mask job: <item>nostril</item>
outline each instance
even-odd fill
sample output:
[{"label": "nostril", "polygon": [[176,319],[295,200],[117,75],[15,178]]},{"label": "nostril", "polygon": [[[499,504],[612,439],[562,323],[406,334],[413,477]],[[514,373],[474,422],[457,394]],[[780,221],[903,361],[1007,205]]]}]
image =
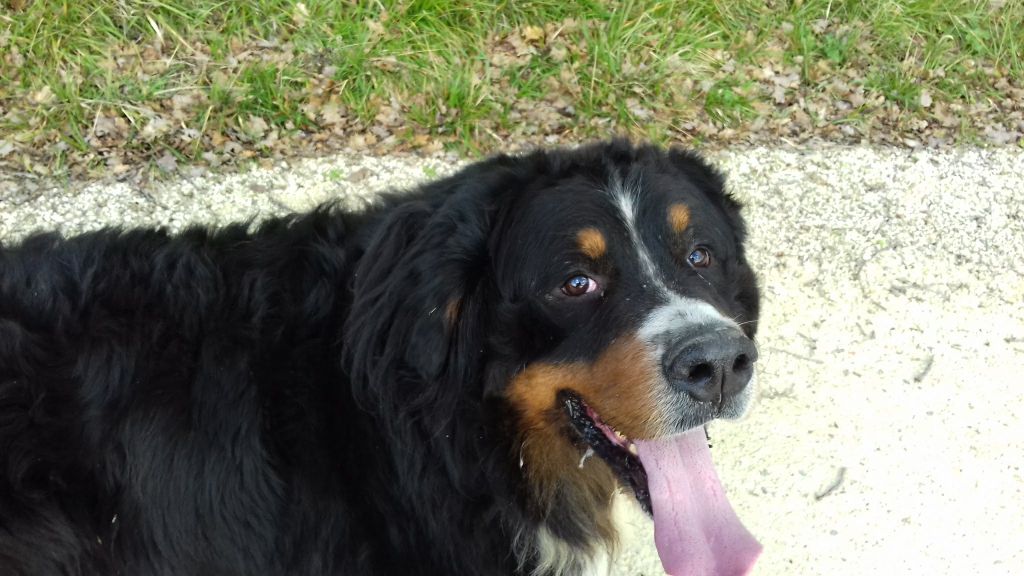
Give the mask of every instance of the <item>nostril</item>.
[{"label": "nostril", "polygon": [[753,378],[755,364],[758,360],[758,352],[752,341],[738,331],[717,330],[710,333],[703,333],[677,344],[664,355],[662,370],[670,386],[699,401],[718,403],[741,392]]},{"label": "nostril", "polygon": [[714,368],[708,363],[703,363],[692,366],[687,374],[687,379],[689,383],[694,384],[701,385],[711,380],[714,374]]},{"label": "nostril", "polygon": [[732,367],[733,372],[742,372],[750,369],[752,363],[751,362],[749,356],[745,354],[740,354],[735,360]]}]

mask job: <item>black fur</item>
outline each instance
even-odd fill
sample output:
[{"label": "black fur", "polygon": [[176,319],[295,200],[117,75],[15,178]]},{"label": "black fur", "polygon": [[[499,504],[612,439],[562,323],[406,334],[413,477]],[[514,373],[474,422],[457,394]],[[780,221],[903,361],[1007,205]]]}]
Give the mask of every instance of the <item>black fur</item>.
[{"label": "black fur", "polygon": [[[536,558],[522,547],[542,522],[568,541],[587,539],[587,531],[557,515],[539,519],[517,466],[516,421],[499,392],[518,367],[550,350],[571,328],[573,317],[547,313],[519,293],[515,269],[535,257],[508,247],[530,241],[502,234],[523,227],[524,202],[563,181],[601,182],[621,170],[669,170],[705,192],[725,219],[742,262],[742,224],[718,177],[694,156],[617,144],[487,160],[407,195],[388,196],[366,212],[351,215],[327,206],[308,214],[213,230],[196,228],[175,236],[160,230],[104,230],[65,239],[55,234],[36,235],[0,251],[0,575],[114,574],[139,575],[500,574],[529,573]],[[743,262],[728,303],[755,320],[757,292]],[[542,237],[545,221],[526,225]]]}]

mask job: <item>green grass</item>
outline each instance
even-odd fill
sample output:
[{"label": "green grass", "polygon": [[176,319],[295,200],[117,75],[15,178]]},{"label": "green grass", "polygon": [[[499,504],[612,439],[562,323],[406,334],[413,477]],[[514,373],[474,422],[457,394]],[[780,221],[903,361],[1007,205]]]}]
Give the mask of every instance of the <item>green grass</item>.
[{"label": "green grass", "polygon": [[716,83],[710,88],[705,99],[704,109],[712,120],[720,124],[734,125],[753,118],[756,114],[749,99],[744,93],[743,87],[730,80],[724,80]]},{"label": "green grass", "polygon": [[[77,154],[118,149],[145,157],[171,148],[186,162],[236,135],[253,116],[285,135],[334,129],[336,134],[381,133],[381,126],[399,142],[421,142],[424,134],[462,151],[479,152],[506,144],[509,139],[554,134],[578,139],[620,132],[663,140],[681,122],[704,122],[740,128],[768,110],[785,113],[751,74],[765,67],[798,70],[806,99],[818,97],[835,77],[927,119],[918,102],[924,89],[939,103],[966,103],[1005,96],[993,81],[997,76],[1024,87],[1024,1],[813,0],[767,3],[760,0],[712,1],[625,0],[580,2],[475,0],[363,1],[324,0],[227,2],[223,0],[29,0],[22,8],[0,12],[0,95],[6,114],[0,118],[0,140],[15,141],[41,162],[64,163]],[[97,117],[126,119],[128,128],[118,143],[100,143],[92,133]],[[175,130],[154,142],[135,137],[153,116],[168,118]],[[340,107],[344,119],[333,127],[318,113],[326,104]],[[396,102],[398,121],[382,122]],[[860,110],[857,121],[871,122],[871,111]],[[191,129],[199,138],[179,138],[181,129]]]},{"label": "green grass", "polygon": [[888,100],[896,103],[905,110],[918,108],[921,92],[921,88],[911,75],[897,68],[887,68],[882,70],[870,73],[865,85],[872,90],[880,93]]}]

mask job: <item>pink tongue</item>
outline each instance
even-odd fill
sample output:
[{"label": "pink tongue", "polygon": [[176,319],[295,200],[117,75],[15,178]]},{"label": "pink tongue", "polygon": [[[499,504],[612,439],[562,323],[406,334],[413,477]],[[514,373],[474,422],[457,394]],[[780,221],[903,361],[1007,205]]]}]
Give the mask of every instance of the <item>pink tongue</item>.
[{"label": "pink tongue", "polygon": [[741,523],[727,500],[713,465],[704,430],[697,428],[669,438],[636,442],[641,461],[647,473],[655,526],[655,543],[664,568],[672,576],[727,576],[748,574],[761,552],[761,546]]}]

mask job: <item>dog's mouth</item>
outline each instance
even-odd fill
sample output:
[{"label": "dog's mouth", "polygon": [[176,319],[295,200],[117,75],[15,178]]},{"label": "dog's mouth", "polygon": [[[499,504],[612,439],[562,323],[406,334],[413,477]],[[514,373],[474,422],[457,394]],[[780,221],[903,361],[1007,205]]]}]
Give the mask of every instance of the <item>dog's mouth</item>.
[{"label": "dog's mouth", "polygon": [[641,507],[653,517],[656,546],[666,572],[672,574],[747,574],[760,553],[761,547],[740,522],[728,501],[713,465],[704,429],[697,427],[668,436],[651,439],[630,439],[609,425],[581,397],[564,390],[558,397],[566,412],[573,428],[587,447],[580,462],[581,468],[591,452],[601,458],[614,472],[622,483],[631,487]]},{"label": "dog's mouth", "polygon": [[632,440],[603,421],[595,410],[574,393],[563,390],[559,396],[574,429],[588,447],[580,462],[581,468],[590,454],[595,454],[603,460],[619,478],[622,483],[631,487],[638,502],[646,513],[652,514],[652,509],[647,474],[639,457],[638,447]]}]

